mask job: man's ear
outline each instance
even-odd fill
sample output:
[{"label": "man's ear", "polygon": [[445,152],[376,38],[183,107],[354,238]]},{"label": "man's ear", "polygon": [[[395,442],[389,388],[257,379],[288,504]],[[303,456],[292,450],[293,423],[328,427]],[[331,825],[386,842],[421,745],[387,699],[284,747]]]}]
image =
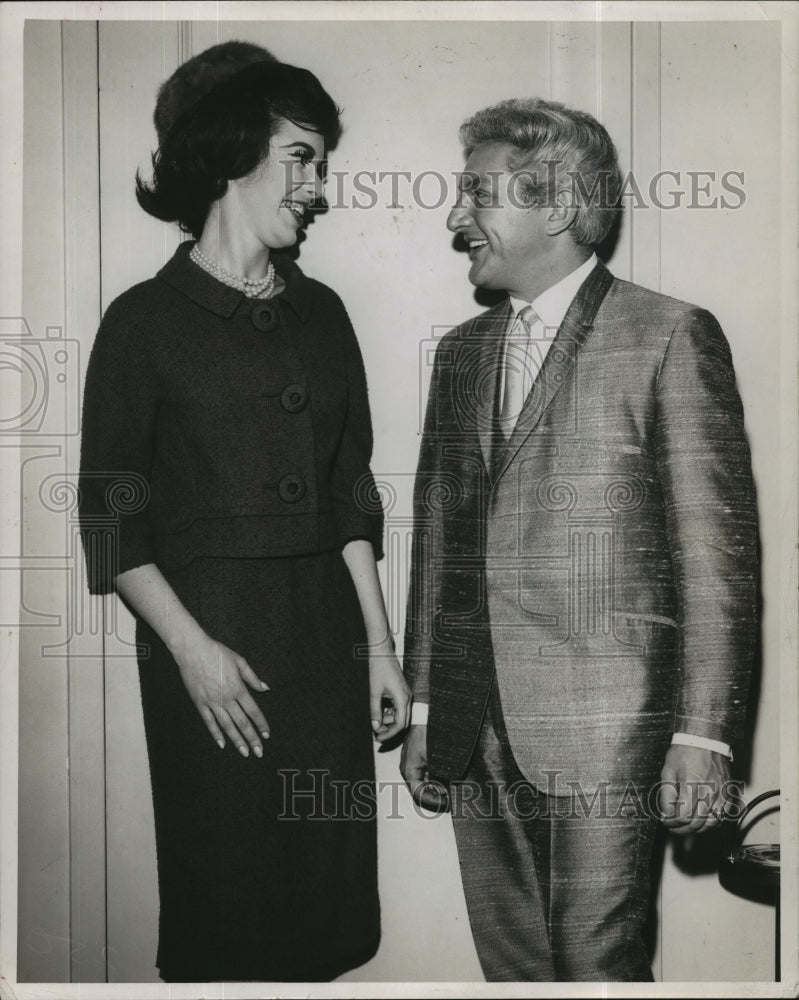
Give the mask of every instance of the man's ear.
[{"label": "man's ear", "polygon": [[577,207],[572,189],[564,188],[557,193],[554,205],[549,208],[546,220],[546,231],[548,235],[554,236],[566,231],[572,226],[577,216]]}]

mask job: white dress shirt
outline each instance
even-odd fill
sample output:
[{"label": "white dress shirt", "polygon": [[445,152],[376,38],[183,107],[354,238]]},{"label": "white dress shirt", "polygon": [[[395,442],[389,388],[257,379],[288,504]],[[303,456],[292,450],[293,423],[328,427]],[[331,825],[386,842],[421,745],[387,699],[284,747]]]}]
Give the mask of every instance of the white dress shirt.
[{"label": "white dress shirt", "polygon": [[[597,263],[597,256],[593,253],[582,265],[542,293],[531,303],[509,296],[513,309],[513,319],[508,332],[513,328],[519,315],[527,306],[531,306],[537,317],[536,321],[530,326],[531,350],[529,357],[529,391],[543,364],[550,347],[567,312],[580,287]],[[506,365],[504,359],[507,353],[507,336],[502,368],[499,407],[501,412],[504,398]]]},{"label": "white dress shirt", "polygon": [[[507,336],[516,324],[520,312],[528,306],[532,306],[537,318],[530,327],[531,351],[529,356],[530,388],[542,366],[559,327],[580,287],[599,261],[593,252],[586,261],[564,278],[543,292],[531,303],[512,297],[513,315],[505,339],[507,352]],[[728,744],[692,734],[674,733],[671,744],[694,746],[720,753],[732,759],[732,752]],[[429,707],[427,703],[413,702],[411,718],[411,725],[427,725]],[[501,413],[505,386],[505,353],[503,359],[499,406]]]}]

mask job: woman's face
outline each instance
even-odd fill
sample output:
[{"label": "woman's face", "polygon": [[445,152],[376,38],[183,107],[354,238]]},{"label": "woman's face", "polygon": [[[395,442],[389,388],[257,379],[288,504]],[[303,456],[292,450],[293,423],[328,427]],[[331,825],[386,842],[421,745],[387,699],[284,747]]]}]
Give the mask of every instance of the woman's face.
[{"label": "woman's face", "polygon": [[322,136],[284,119],[282,126],[271,138],[267,158],[248,176],[229,182],[229,193],[234,194],[238,210],[236,214],[240,237],[252,237],[265,247],[276,249],[292,246],[296,242],[298,231],[311,204],[321,197],[323,186],[321,176],[324,160],[324,141]]}]

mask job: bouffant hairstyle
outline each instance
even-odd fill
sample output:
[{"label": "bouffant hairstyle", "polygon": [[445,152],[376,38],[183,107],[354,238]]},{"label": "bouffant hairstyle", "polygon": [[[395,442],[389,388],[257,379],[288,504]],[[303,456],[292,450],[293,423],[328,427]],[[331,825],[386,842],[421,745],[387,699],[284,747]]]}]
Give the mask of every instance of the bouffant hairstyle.
[{"label": "bouffant hairstyle", "polygon": [[269,51],[252,43],[237,41],[229,41],[212,46],[180,65],[170,77],[159,88],[154,115],[154,120],[159,146],[163,144],[170,128],[180,116],[214,86],[251,64],[266,61],[278,61]]},{"label": "bouffant hairstyle", "polygon": [[153,178],[149,186],[136,174],[136,194],[138,202],[145,211],[163,221],[177,222],[181,229],[197,238],[201,235],[211,204],[226,193],[229,181],[248,175],[266,159],[271,139],[285,120],[322,135],[326,149],[332,148],[338,140],[341,128],[338,108],[314,75],[307,70],[272,61],[260,61],[240,70],[216,85],[180,114],[168,128],[163,142],[152,158]]},{"label": "bouffant hairstyle", "polygon": [[511,144],[517,151],[509,157],[509,168],[518,172],[517,194],[528,205],[553,204],[558,192],[568,189],[577,208],[576,218],[569,231],[577,245],[591,246],[599,244],[609,232],[618,214],[621,189],[621,179],[615,147],[605,128],[591,114],[569,108],[560,103],[531,98],[507,100],[478,112],[461,126],[460,137],[468,155],[475,147],[491,142]]}]

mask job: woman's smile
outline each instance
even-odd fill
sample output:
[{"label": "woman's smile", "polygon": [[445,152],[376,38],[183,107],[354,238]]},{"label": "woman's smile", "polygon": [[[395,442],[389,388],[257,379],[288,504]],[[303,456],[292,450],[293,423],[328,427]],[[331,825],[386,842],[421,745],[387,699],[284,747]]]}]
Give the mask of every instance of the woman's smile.
[{"label": "woman's smile", "polygon": [[289,210],[299,223],[302,224],[304,220],[305,213],[307,209],[307,203],[290,199],[284,199],[280,206]]}]

